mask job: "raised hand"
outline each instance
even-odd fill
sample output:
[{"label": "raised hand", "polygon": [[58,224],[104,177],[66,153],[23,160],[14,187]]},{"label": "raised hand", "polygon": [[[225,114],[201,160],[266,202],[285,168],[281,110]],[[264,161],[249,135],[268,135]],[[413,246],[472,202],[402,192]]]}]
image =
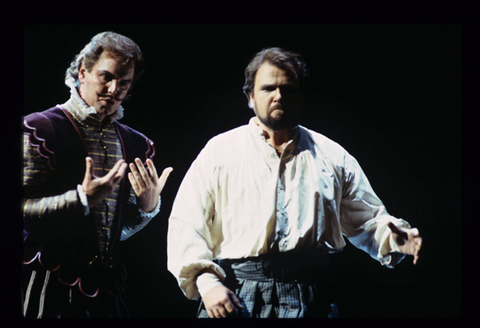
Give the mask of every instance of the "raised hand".
[{"label": "raised hand", "polygon": [[157,205],[158,199],[164,187],[169,175],[173,170],[173,168],[169,167],[165,169],[159,178],[155,167],[151,159],[146,160],[148,171],[147,170],[140,159],[136,158],[134,162],[129,165],[131,171],[128,175],[129,180],[137,197],[137,203],[140,208],[147,213],[153,211]]},{"label": "raised hand", "polygon": [[118,161],[112,169],[104,177],[98,177],[94,175],[93,168],[94,163],[92,158],[86,156],[86,169],[84,179],[82,183],[82,187],[87,196],[88,203],[89,207],[93,207],[110,195],[114,190],[115,186],[120,182],[123,177],[127,167],[127,165],[123,159]]},{"label": "raised hand", "polygon": [[422,244],[422,239],[417,228],[407,229],[400,228],[396,226],[392,222],[388,222],[388,226],[391,230],[394,238],[398,246],[401,253],[408,255],[413,255],[414,257],[413,263],[416,264],[419,258],[419,254]]}]

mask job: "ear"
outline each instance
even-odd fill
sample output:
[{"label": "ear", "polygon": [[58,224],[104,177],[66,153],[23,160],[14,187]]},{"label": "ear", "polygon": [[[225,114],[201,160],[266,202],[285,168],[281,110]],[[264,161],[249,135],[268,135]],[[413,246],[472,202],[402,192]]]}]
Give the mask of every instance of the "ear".
[{"label": "ear", "polygon": [[78,74],[78,78],[79,82],[83,84],[84,80],[85,80],[85,76],[86,70],[84,67],[83,63],[82,63],[79,69]]},{"label": "ear", "polygon": [[255,110],[255,103],[254,101],[253,94],[251,91],[249,94],[249,102],[248,106],[252,109]]}]

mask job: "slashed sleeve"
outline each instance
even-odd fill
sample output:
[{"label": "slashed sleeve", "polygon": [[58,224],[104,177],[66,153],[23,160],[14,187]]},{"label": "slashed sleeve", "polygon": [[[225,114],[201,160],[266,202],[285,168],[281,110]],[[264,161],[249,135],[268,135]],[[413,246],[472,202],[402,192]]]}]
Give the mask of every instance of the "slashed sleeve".
[{"label": "slashed sleeve", "polygon": [[72,224],[72,220],[83,218],[88,210],[82,203],[81,196],[83,192],[80,185],[75,189],[69,190],[60,194],[43,196],[44,190],[48,190],[48,177],[51,173],[54,167],[55,154],[49,149],[44,139],[37,135],[36,130],[30,127],[26,124],[23,140],[23,206],[22,210],[23,214],[25,231],[30,231],[37,230],[46,226],[60,226],[63,224]]}]

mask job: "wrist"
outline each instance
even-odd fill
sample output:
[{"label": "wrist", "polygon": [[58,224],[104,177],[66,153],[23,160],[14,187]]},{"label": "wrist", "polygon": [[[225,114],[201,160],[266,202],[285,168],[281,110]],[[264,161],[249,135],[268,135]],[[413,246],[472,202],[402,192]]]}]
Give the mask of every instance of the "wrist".
[{"label": "wrist", "polygon": [[137,204],[139,212],[141,217],[150,217],[150,218],[155,216],[160,212],[161,202],[161,196],[159,196],[155,207],[154,207],[148,211],[141,208],[139,204],[138,204],[136,199],[135,201]]},{"label": "wrist", "polygon": [[220,286],[218,285],[223,285],[219,278],[214,274],[209,272],[205,272],[197,276],[196,282],[199,294],[203,297],[209,291],[215,287]]}]

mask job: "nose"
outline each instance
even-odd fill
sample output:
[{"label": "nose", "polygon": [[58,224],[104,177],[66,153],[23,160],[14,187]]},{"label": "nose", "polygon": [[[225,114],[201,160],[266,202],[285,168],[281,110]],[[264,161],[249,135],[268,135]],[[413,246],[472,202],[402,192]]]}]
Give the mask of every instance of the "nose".
[{"label": "nose", "polygon": [[282,96],[281,90],[280,88],[276,88],[276,90],[274,92],[274,101],[278,101],[277,102],[281,100]]},{"label": "nose", "polygon": [[115,95],[118,89],[118,81],[114,79],[110,81],[109,81],[107,85],[108,89],[108,92],[113,96]]}]

